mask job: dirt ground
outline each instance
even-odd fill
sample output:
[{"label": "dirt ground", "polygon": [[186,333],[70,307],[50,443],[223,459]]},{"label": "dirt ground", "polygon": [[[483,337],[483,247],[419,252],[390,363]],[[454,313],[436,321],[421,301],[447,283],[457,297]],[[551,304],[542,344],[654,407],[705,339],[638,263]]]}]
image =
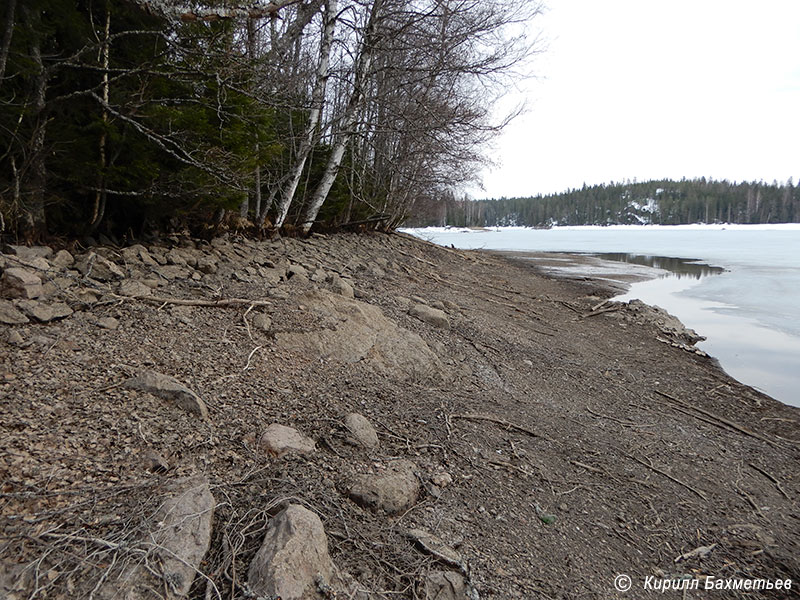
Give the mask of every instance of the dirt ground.
[{"label": "dirt ground", "polygon": [[[531,262],[482,252],[448,250],[399,234],[346,234],[264,242],[163,240],[153,255],[175,246],[215,259],[217,267],[157,275],[108,248],[101,253],[125,270],[125,280],[155,278],[158,297],[193,300],[232,298],[262,301],[262,305],[186,306],[119,296],[116,283],[97,282],[67,271],[60,296],[76,312],[62,320],[6,326],[0,338],[0,560],[6,573],[26,573],[24,598],[83,598],[125,560],[125,544],[151,515],[163,485],[186,474],[205,474],[216,499],[212,543],[190,597],[246,598],[247,568],[276,509],[291,499],[321,516],[334,563],[377,598],[423,598],[427,574],[452,568],[414,546],[404,532],[413,527],[433,532],[463,555],[469,580],[481,598],[800,598],[800,412],[729,378],[711,358],[694,353],[690,341],[643,307],[602,303],[611,292],[592,280],[571,281],[543,276]],[[415,463],[423,490],[415,505],[400,515],[388,516],[357,506],[344,492],[353,475],[378,470],[399,457]],[[208,422],[150,395],[119,385],[143,367],[171,375],[196,391],[209,408]],[[293,426],[317,441],[316,453],[273,459],[256,446],[260,431],[273,422]],[[330,299],[335,275],[352,285],[358,302],[378,308],[385,322],[368,310],[350,318],[317,311],[319,293]],[[791,592],[702,591],[706,577],[793,579]],[[369,451],[346,443],[341,418],[352,411],[363,413],[376,426],[381,447]],[[700,580],[700,591],[660,593],[643,588],[646,577]],[[409,307],[422,303],[443,308],[450,327],[434,326],[409,314]],[[421,337],[431,355],[395,341],[395,328]],[[625,573],[633,580],[627,594],[614,589],[615,578]],[[453,479],[447,486],[431,483],[444,472]],[[118,322],[116,329],[98,325],[110,316]],[[292,264],[307,271],[287,278]]]}]

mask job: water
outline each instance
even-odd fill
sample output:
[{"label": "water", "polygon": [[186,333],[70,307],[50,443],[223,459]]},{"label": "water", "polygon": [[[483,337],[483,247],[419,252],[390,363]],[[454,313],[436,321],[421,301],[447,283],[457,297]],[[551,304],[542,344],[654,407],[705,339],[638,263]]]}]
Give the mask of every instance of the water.
[{"label": "water", "polygon": [[[764,226],[683,226],[667,227],[645,226],[569,227],[540,230],[517,228],[478,230],[431,228],[407,231],[436,243],[463,248],[535,252],[562,252],[591,254],[601,259],[629,262],[628,268],[651,279],[633,284],[628,292],[616,299],[625,300],[638,298],[647,303],[661,306],[708,339],[697,346],[717,358],[730,375],[788,404],[800,406],[800,224]],[[596,266],[586,273],[596,277]]]}]

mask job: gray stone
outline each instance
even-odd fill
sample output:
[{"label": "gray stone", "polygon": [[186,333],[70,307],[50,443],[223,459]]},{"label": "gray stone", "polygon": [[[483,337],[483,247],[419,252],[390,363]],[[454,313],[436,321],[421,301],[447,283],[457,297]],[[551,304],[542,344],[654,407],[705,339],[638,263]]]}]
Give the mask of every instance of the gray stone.
[{"label": "gray stone", "polygon": [[256,313],[252,319],[252,325],[263,331],[268,332],[272,326],[272,322],[271,318],[267,315],[263,313]]},{"label": "gray stone", "polygon": [[334,274],[332,278],[332,287],[333,291],[347,298],[354,298],[355,295],[353,287],[346,281],[339,276],[338,274]]},{"label": "gray stone", "polygon": [[348,413],[344,419],[345,426],[355,442],[367,448],[373,449],[379,447],[379,440],[376,431],[370,422],[362,415],[358,413]]},{"label": "gray stone", "polygon": [[150,287],[138,280],[127,279],[121,283],[118,291],[122,295],[132,297],[149,296],[153,293]]},{"label": "gray stone", "polygon": [[197,269],[201,272],[205,274],[213,274],[217,272],[218,268],[218,263],[217,259],[212,256],[208,255],[204,255],[197,259]]},{"label": "gray stone", "polygon": [[153,371],[146,371],[126,381],[123,386],[136,390],[150,393],[161,398],[174,402],[176,405],[190,413],[198,415],[204,419],[208,417],[208,412],[205,404],[200,397],[173,377]]},{"label": "gray stone", "polygon": [[458,573],[450,571],[437,571],[427,576],[425,582],[425,600],[472,600],[478,597],[476,593],[470,595],[468,588],[470,588],[462,575]]},{"label": "gray stone", "polygon": [[154,516],[151,529],[138,545],[149,550],[148,564],[158,564],[159,579],[154,578],[153,570],[141,565],[142,561],[136,561],[116,577],[110,577],[95,596],[102,600],[142,600],[153,598],[153,590],[159,590],[158,597],[173,600],[186,597],[204,558],[210,546],[215,499],[211,493],[208,481],[200,476],[176,481],[167,491],[166,498]]},{"label": "gray stone", "polygon": [[311,281],[318,283],[324,282],[326,279],[326,274],[324,270],[318,267],[311,276]]},{"label": "gray stone", "polygon": [[445,472],[440,472],[433,475],[431,479],[431,482],[438,487],[443,488],[448,486],[453,483],[453,478],[449,473]]},{"label": "gray stone", "polygon": [[290,264],[286,271],[287,273],[287,278],[293,278],[297,277],[303,279],[308,279],[308,273],[306,269],[302,266],[298,264]]},{"label": "gray stone", "polygon": [[321,597],[318,592],[320,584],[329,585],[336,571],[329,555],[327,540],[322,522],[317,515],[302,506],[293,504],[274,517],[270,522],[261,547],[250,565],[248,573],[248,587],[256,596],[286,600],[315,600]]},{"label": "gray stone", "polygon": [[9,329],[7,337],[7,343],[17,346],[22,346],[25,344],[25,340],[21,334],[15,329]]},{"label": "gray stone", "polygon": [[389,514],[396,514],[404,511],[411,507],[418,497],[419,491],[419,483],[415,473],[416,468],[414,464],[405,460],[400,460],[392,463],[384,474],[377,475],[371,474],[358,476],[348,490],[349,497],[360,505],[373,510],[381,510]]},{"label": "gray stone", "polygon": [[317,449],[314,441],[293,428],[275,423],[269,425],[261,436],[259,442],[259,446],[265,448],[267,452],[278,458],[291,453],[308,454],[312,453]]},{"label": "gray stone", "polygon": [[32,300],[20,300],[17,306],[27,315],[41,322],[46,322],[67,317],[73,314],[72,310],[66,303],[57,303],[49,304]]},{"label": "gray stone", "polygon": [[90,252],[77,259],[75,265],[79,272],[85,276],[90,277],[99,281],[111,281],[115,279],[121,279],[125,277],[124,272],[116,264],[94,252]]},{"label": "gray stone", "polygon": [[97,319],[96,324],[103,329],[114,330],[118,329],[119,325],[118,319],[111,317],[102,317]]},{"label": "gray stone", "polygon": [[37,298],[43,295],[43,290],[41,278],[37,274],[30,270],[18,267],[12,267],[5,270],[2,276],[2,281],[3,295],[12,298],[24,298],[28,299]]},{"label": "gray stone", "polygon": [[8,325],[15,325],[28,323],[29,319],[8,300],[0,300],[0,323]]},{"label": "gray stone", "polygon": [[414,304],[409,311],[409,314],[433,326],[448,329],[450,328],[449,318],[445,312],[436,308],[422,304]]},{"label": "gray stone", "polygon": [[50,261],[54,266],[64,269],[70,267],[74,264],[74,258],[71,253],[66,250],[59,250],[55,255]]},{"label": "gray stone", "polygon": [[172,265],[183,266],[187,266],[187,261],[183,254],[178,248],[173,248],[168,251],[166,255],[167,263]]},{"label": "gray stone", "polygon": [[152,270],[165,279],[169,281],[176,279],[184,279],[189,277],[190,273],[189,269],[190,268],[176,265],[163,265],[152,268],[154,269]]},{"label": "gray stone", "polygon": [[49,247],[45,246],[35,246],[7,245],[7,252],[15,255],[21,259],[30,261],[39,258],[47,258],[53,254],[53,250]]}]

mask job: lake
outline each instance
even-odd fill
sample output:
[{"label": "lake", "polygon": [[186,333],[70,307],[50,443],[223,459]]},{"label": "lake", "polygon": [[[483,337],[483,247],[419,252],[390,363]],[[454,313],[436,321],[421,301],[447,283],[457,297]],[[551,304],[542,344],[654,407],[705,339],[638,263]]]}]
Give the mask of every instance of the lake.
[{"label": "lake", "polygon": [[555,273],[613,278],[614,269],[601,266],[615,260],[619,271],[630,270],[646,280],[633,283],[627,291],[615,299],[625,301],[635,298],[663,308],[708,339],[697,346],[716,358],[731,376],[785,403],[800,407],[800,224],[780,225],[707,225],[661,226],[560,227],[544,230],[525,228],[498,228],[477,230],[450,228],[408,229],[404,231],[439,244],[459,248],[530,252],[556,252],[589,254],[597,257],[596,266],[567,265],[547,268]]}]

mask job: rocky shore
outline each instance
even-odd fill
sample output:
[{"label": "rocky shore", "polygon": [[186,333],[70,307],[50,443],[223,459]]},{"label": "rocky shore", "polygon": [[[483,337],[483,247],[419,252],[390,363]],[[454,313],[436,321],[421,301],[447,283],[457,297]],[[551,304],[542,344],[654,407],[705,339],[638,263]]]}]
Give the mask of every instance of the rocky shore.
[{"label": "rocky shore", "polygon": [[[799,412],[731,379],[693,345],[700,338],[664,312],[638,303],[608,303],[609,290],[596,282],[549,279],[526,262],[494,254],[450,250],[399,234],[341,235],[260,242],[233,237],[203,241],[180,237],[129,247],[57,248],[5,246],[0,265],[0,598],[216,598],[352,599],[616,598],[615,577],[624,573],[632,579],[631,598],[662,596],[645,581],[706,581],[710,578],[788,580],[800,587]],[[787,597],[785,590],[727,591],[718,597]]]}]

